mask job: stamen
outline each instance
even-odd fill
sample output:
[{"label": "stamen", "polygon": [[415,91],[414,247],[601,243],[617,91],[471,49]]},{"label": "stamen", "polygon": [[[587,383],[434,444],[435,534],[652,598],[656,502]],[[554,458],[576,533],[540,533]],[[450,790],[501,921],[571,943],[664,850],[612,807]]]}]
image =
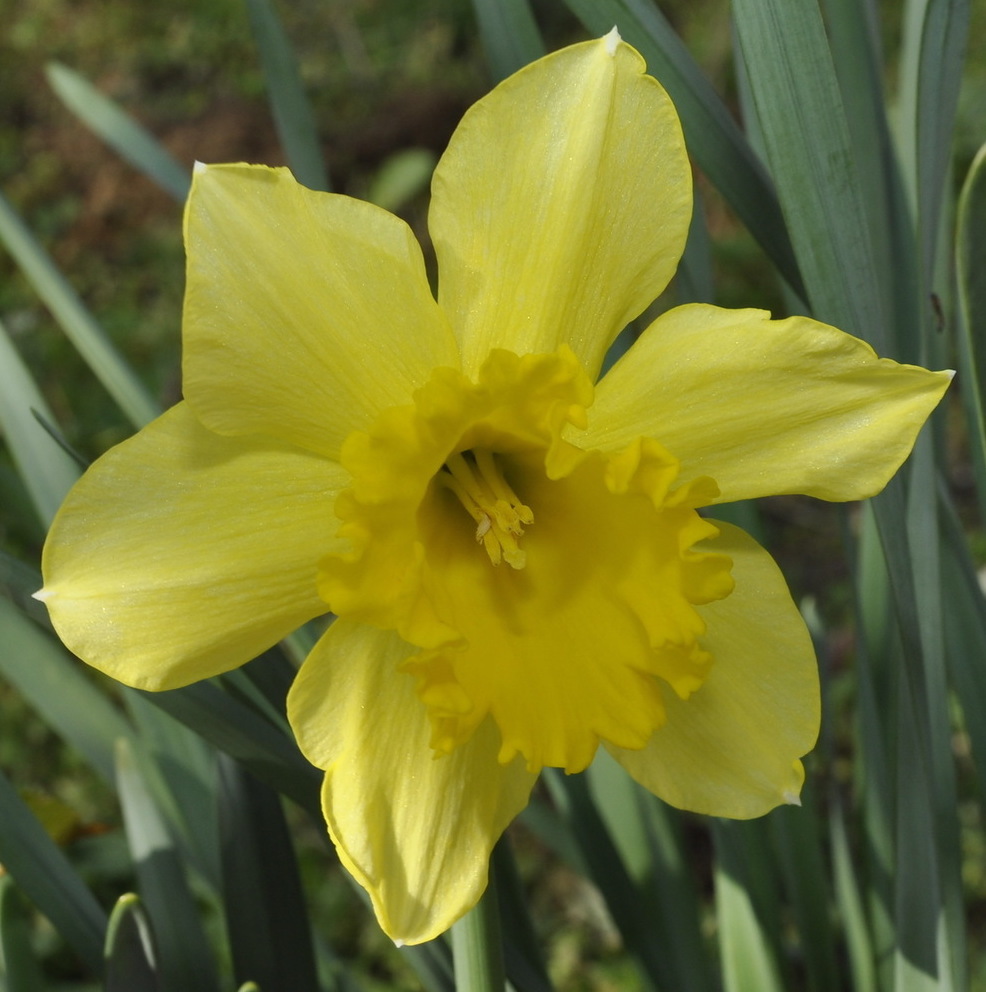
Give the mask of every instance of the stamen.
[{"label": "stamen", "polygon": [[483,545],[494,566],[504,560],[515,569],[522,569],[526,563],[526,554],[519,546],[517,539],[523,535],[525,526],[533,523],[533,513],[520,499],[505,480],[492,452],[486,449],[451,455],[437,476],[438,481],[456,495],[460,502],[476,523],[476,540]]}]

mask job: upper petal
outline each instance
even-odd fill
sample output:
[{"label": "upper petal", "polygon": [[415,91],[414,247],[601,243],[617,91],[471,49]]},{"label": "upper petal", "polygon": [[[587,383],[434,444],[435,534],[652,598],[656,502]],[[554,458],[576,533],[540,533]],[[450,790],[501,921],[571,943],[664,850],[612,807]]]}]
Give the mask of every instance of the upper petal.
[{"label": "upper petal", "polygon": [[489,856],[498,836],[526,804],[535,779],[518,761],[498,764],[499,736],[488,720],[470,740],[450,754],[436,758],[429,746],[430,726],[425,707],[415,695],[413,679],[396,668],[413,649],[393,633],[339,619],[320,641],[300,671],[288,698],[288,716],[303,752],[316,765],[326,770],[323,807],[332,838],[346,867],[369,893],[382,928],[398,943],[415,944],[438,936],[475,904],[487,885]]},{"label": "upper petal", "polygon": [[780,804],[796,802],[804,777],[799,758],[814,746],[820,721],[819,683],[813,647],[807,629],[771,556],[739,528],[716,522],[722,533],[706,547],[732,557],[735,591],[728,597],[697,608],[709,626],[701,642],[714,658],[704,685],[686,700],[666,693],[667,720],[642,750],[608,749],[640,784],[674,806],[709,815],[743,818],[758,816]]},{"label": "upper petal", "polygon": [[683,479],[706,475],[718,482],[720,503],[766,495],[800,493],[836,501],[866,498],[880,491],[910,452],[918,432],[946,390],[952,373],[935,372],[878,358],[867,343],[805,316],[772,321],[764,310],[726,310],[700,303],[675,308],[658,318],[598,385],[588,431],[577,440],[582,445],[615,448],[642,434],[654,437],[681,461]]},{"label": "upper petal", "polygon": [[287,170],[244,165],[197,167],[185,217],[185,235],[188,258],[183,330],[185,396],[205,426],[223,434],[267,433],[334,457],[351,430],[366,426],[381,409],[405,403],[436,366],[459,364],[450,329],[430,293],[420,249],[407,225],[387,212],[359,200],[309,190],[296,182]]},{"label": "upper petal", "polygon": [[465,370],[475,372],[492,347],[503,347],[519,353],[552,351],[567,342],[594,378],[609,343],[628,321],[640,314],[668,284],[684,246],[691,210],[691,179],[679,122],[670,98],[653,78],[645,75],[643,58],[613,35],[567,48],[535,62],[504,81],[465,114],[435,172],[429,224],[439,261],[439,298],[459,341]]},{"label": "upper petal", "polygon": [[44,599],[59,636],[79,657],[122,682],[149,690],[173,688],[241,665],[326,609],[315,588],[318,557],[336,548],[332,510],[334,495],[348,479],[339,465],[271,439],[224,438],[202,428],[186,404],[180,404],[98,460],[71,491],[53,523],[43,554]]}]

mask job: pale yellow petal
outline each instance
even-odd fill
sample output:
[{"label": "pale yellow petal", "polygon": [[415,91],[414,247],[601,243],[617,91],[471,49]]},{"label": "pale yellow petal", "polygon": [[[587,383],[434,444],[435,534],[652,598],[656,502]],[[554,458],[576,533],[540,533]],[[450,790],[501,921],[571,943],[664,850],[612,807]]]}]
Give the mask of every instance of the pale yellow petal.
[{"label": "pale yellow petal", "polygon": [[41,594],[60,638],[82,659],[124,683],[144,689],[170,689],[236,667],[265,650],[301,624],[327,610],[315,591],[318,558],[338,548],[332,511],[334,495],[349,479],[340,467],[321,457],[270,439],[225,438],[203,429],[186,404],[180,404],[99,459],[73,488],[54,521],[43,555],[44,589]]},{"label": "pale yellow petal", "polygon": [[288,699],[289,719],[303,751],[314,764],[326,770],[323,806],[329,829],[344,864],[369,893],[382,928],[396,941],[412,945],[437,936],[474,905],[487,885],[489,852],[506,826],[526,804],[535,778],[518,762],[498,764],[499,735],[488,720],[470,741],[446,756],[436,758],[428,744],[431,730],[425,706],[417,699],[413,679],[396,668],[414,649],[389,632],[339,619],[317,645],[299,673]]},{"label": "pale yellow petal", "polygon": [[723,534],[705,547],[732,557],[736,589],[729,597],[697,608],[709,626],[701,642],[712,654],[714,662],[703,686],[685,701],[666,692],[667,721],[641,751],[610,748],[611,752],[640,784],[674,806],[709,815],[742,818],[758,816],[782,803],[797,803],[804,774],[799,759],[815,745],[820,719],[819,685],[815,657],[809,634],[778,569],[768,554],[740,529],[717,522]]},{"label": "pale yellow petal", "polygon": [[439,298],[452,323],[467,372],[474,373],[494,346],[522,353],[552,351],[567,342],[593,377],[610,342],[628,321],[641,313],[664,288],[673,275],[685,241],[691,210],[691,178],[677,115],[665,91],[646,72],[641,56],[614,36],[570,47],[537,61],[504,81],[465,115],[436,171],[429,223],[439,260]]},{"label": "pale yellow petal", "polygon": [[407,403],[435,366],[459,364],[454,341],[428,285],[420,249],[407,225],[387,212],[363,201],[309,190],[295,182],[288,171],[240,164],[197,168],[186,212],[185,234],[188,259],[183,331],[185,396],[205,425],[223,434],[266,433],[334,457],[350,431],[366,427],[381,409]]},{"label": "pale yellow petal", "polygon": [[653,436],[681,461],[683,480],[705,475],[713,477],[721,490],[717,503],[772,494],[800,493],[836,501],[866,498],[880,491],[910,452],[918,432],[946,390],[952,373],[935,372],[878,358],[868,344],[827,325],[801,316],[773,322],[763,310],[730,310],[695,303],[677,308],[659,317],[598,385],[588,431],[577,438],[578,444],[616,449],[639,435]]}]

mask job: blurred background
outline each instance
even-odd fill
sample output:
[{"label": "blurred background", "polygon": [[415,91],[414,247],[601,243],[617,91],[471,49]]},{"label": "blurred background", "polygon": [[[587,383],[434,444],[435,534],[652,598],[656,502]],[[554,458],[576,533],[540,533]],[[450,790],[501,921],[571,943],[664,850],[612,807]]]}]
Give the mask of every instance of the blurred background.
[{"label": "blurred background", "polygon": [[[181,206],[80,124],[53,92],[44,69],[54,59],[79,73],[141,122],[188,169],[195,160],[286,164],[265,93],[264,76],[243,0],[175,0],[154,4],[123,0],[0,0],[0,187],[157,399],[166,406],[180,398],[180,319],[183,283]],[[278,6],[312,105],[333,190],[383,203],[407,219],[426,246],[427,176],[465,109],[493,85],[469,0],[296,0]],[[114,792],[51,731],[10,685],[0,680],[0,765],[57,838],[74,846],[73,861],[96,889],[114,893],[129,870]],[[513,827],[516,852],[546,944],[550,973],[561,989],[634,989],[639,981],[597,891],[540,844],[535,823]],[[0,316],[43,391],[70,446],[89,460],[133,432],[6,253],[0,250]],[[772,547],[796,594],[825,616],[835,699],[852,694],[851,681],[838,679],[852,634],[840,621],[851,599],[836,510],[826,504],[784,497],[761,507]],[[300,816],[294,825],[317,924],[343,956],[354,961],[366,988],[416,987],[413,977],[342,880],[321,885],[319,873],[339,874],[338,866],[328,868],[314,825]],[[698,176],[709,220],[720,305],[768,307],[783,316],[784,298],[760,249],[711,187]],[[729,5],[725,0],[666,0],[660,6],[721,94],[736,107]],[[956,185],[961,179],[986,131],[986,2],[976,0],[955,136]],[[0,548],[22,561],[36,561],[45,535],[5,448],[0,447]],[[962,810],[964,870],[975,946],[982,948],[986,914],[986,855],[979,803],[970,801]],[[986,559],[986,540],[973,511],[972,481],[961,432],[952,433],[951,479],[979,561]],[[533,4],[548,50],[585,38],[585,30],[561,2],[542,0]],[[897,51],[902,4],[890,0],[879,5],[886,50]],[[51,934],[49,974],[72,980],[73,959]],[[697,828],[689,839],[697,874],[708,873],[707,835]],[[960,777],[969,775],[962,736],[954,739]],[[848,711],[835,708],[833,734],[848,733]]]}]

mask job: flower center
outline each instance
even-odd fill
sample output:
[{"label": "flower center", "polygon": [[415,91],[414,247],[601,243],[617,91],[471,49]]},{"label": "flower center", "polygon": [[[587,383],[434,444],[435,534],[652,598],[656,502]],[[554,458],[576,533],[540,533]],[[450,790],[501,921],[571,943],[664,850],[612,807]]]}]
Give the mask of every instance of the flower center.
[{"label": "flower center", "polygon": [[474,381],[451,369],[437,369],[408,406],[386,409],[369,430],[348,437],[340,457],[353,482],[338,498],[334,510],[352,551],[329,556],[320,563],[319,592],[338,617],[394,631],[407,645],[399,673],[414,676],[418,697],[429,713],[435,754],[450,754],[490,719],[499,730],[503,763],[521,754],[529,770],[551,765],[575,772],[587,767],[601,741],[620,748],[642,748],[664,721],[666,692],[684,699],[702,685],[713,659],[702,643],[706,625],[698,608],[730,594],[730,559],[700,547],[718,531],[696,511],[719,493],[708,478],[679,482],[680,463],[654,439],[640,438],[619,451],[582,450],[565,438],[569,428],[584,426],[593,389],[574,355],[562,348],[555,354],[521,356],[494,350]]},{"label": "flower center", "polygon": [[518,540],[523,534],[525,526],[533,523],[534,518],[531,509],[522,502],[507,482],[493,453],[483,447],[450,456],[436,477],[438,482],[453,493],[476,523],[476,540],[483,545],[493,565],[499,565],[503,559],[514,569],[523,569],[526,563],[526,553],[519,547]]}]

